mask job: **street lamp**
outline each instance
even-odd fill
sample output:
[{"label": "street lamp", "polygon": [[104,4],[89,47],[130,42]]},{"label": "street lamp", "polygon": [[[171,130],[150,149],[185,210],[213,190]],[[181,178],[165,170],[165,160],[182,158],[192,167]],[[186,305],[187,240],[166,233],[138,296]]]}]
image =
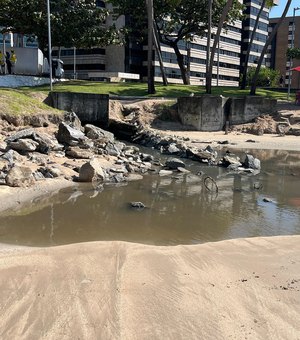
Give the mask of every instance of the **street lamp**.
[{"label": "street lamp", "polygon": [[50,84],[50,91],[51,93],[53,89],[52,82],[52,61],[51,52],[52,48],[51,43],[51,30],[50,13],[50,4],[49,0],[47,0],[47,13],[48,31],[48,43],[49,61],[49,68],[50,76],[49,74]]},{"label": "street lamp", "polygon": [[[295,26],[295,14],[297,10],[300,10],[300,7],[295,7],[293,10],[292,30],[292,37],[291,44],[291,48],[294,48],[294,44]],[[289,71],[288,88],[288,96],[287,98],[289,101],[291,89],[291,75],[292,61],[292,57],[290,57],[289,60]]]}]

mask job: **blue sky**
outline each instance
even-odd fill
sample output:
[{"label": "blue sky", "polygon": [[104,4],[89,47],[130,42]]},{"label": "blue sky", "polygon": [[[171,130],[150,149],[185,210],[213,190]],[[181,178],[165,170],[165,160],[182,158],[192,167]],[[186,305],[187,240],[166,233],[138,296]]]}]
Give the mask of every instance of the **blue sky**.
[{"label": "blue sky", "polygon": [[[279,0],[279,5],[274,7],[275,8],[271,9],[270,16],[272,18],[281,16],[287,2],[286,0]],[[298,0],[293,0],[290,6],[290,8],[287,14],[287,16],[293,16],[293,9],[297,7],[300,7],[300,1]],[[295,12],[296,16],[300,16],[300,10],[299,10]]]}]

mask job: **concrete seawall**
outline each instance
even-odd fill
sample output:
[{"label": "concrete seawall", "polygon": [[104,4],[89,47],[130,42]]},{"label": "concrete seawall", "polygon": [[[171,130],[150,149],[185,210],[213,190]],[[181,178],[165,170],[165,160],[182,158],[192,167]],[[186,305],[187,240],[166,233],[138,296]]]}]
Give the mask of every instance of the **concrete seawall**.
[{"label": "concrete seawall", "polygon": [[109,95],[99,94],[85,93],[63,92],[52,92],[51,95],[52,106],[58,109],[75,112],[83,123],[91,123],[95,125],[100,126],[104,128],[108,126],[109,116]]},{"label": "concrete seawall", "polygon": [[218,131],[223,129],[226,121],[231,125],[246,123],[263,114],[272,114],[276,112],[276,100],[257,96],[231,97],[216,96],[210,95],[202,95],[204,96],[186,97],[182,97],[178,98],[178,114],[183,125],[191,126],[200,131]]}]

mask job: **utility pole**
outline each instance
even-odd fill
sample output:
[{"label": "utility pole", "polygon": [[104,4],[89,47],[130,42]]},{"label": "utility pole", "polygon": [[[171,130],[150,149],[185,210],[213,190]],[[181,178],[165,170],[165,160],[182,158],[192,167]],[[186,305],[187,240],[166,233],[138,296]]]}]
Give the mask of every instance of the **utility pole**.
[{"label": "utility pole", "polygon": [[[287,98],[289,101],[290,97],[291,88],[291,84],[292,78],[291,80],[292,74],[292,69],[291,71],[293,58],[291,56],[289,59],[289,70],[288,87],[288,93]],[[292,33],[291,48],[294,48],[294,44],[295,28],[295,14],[297,10],[300,10],[300,7],[297,7],[293,9],[292,29]]]},{"label": "utility pole", "polygon": [[51,30],[50,13],[50,4],[49,0],[47,0],[47,14],[48,32],[48,43],[49,61],[49,68],[50,76],[49,74],[50,86],[50,91],[51,93],[53,89],[52,80],[52,54],[51,37]]},{"label": "utility pole", "polygon": [[148,63],[147,61],[148,67],[147,73],[148,89],[148,94],[153,94],[155,93],[154,80],[153,59],[153,23],[154,19],[153,4],[153,0],[146,0],[148,17]]},{"label": "utility pole", "polygon": [[208,23],[207,40],[206,67],[206,93],[211,94],[211,89],[209,85],[211,82],[211,80],[209,78],[209,72],[210,56],[210,52],[211,34],[212,16],[212,0],[208,0]]}]

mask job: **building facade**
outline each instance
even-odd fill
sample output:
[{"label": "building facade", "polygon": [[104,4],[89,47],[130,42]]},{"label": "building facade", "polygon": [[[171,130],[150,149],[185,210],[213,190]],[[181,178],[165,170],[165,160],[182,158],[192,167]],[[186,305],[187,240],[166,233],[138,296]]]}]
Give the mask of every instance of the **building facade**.
[{"label": "building facade", "polygon": [[[296,59],[290,60],[286,55],[287,49],[293,47],[300,48],[300,16],[295,17],[286,17],[279,28],[271,44],[268,49],[268,57],[267,66],[273,69],[279,70],[284,79],[285,86],[288,86],[289,81],[289,77],[291,77],[291,87],[300,89],[300,72],[294,71],[289,71],[293,68],[300,66],[300,59]],[[271,18],[270,21],[269,32],[272,32],[272,30],[277,23],[280,18]]]},{"label": "building facade", "polygon": [[[112,79],[119,80],[123,79],[144,80],[147,74],[147,47],[130,38],[124,46],[95,47],[89,49],[61,48],[59,52],[55,47],[53,53],[54,57],[60,56],[64,63],[65,77],[70,78],[98,80]],[[234,25],[230,25],[222,32],[215,56],[212,79],[212,85],[217,86],[239,86],[240,72],[243,67],[246,53],[251,35],[262,0],[243,0],[245,7],[244,14],[246,18],[242,21],[236,21]],[[180,50],[184,57],[185,64],[191,84],[205,85],[206,73],[206,62],[207,36],[202,37],[196,37],[190,42],[181,41],[179,45]],[[249,66],[255,65],[257,62],[268,35],[269,9],[264,7],[249,55]],[[180,71],[174,50],[168,46],[162,44],[161,48],[164,67],[169,83],[182,83]],[[157,57],[155,54],[154,67],[155,81],[163,81]],[[113,23],[120,27],[130,24],[130,17],[121,17]],[[97,6],[112,8],[108,1],[97,0]],[[216,29],[212,29],[211,47],[213,44],[213,40]],[[107,25],[112,24],[112,18],[108,18]]]}]

